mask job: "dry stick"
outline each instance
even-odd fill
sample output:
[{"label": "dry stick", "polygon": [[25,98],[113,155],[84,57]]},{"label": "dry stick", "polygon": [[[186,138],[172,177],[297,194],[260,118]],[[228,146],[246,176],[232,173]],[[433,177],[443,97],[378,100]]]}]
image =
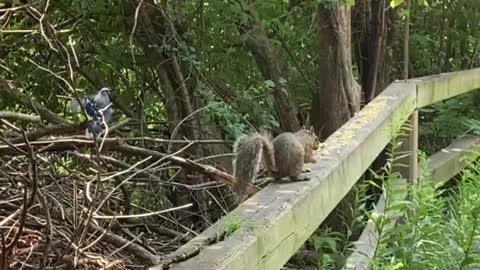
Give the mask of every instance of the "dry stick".
[{"label": "dry stick", "polygon": [[233,141],[225,140],[178,140],[162,139],[147,137],[130,137],[128,138],[124,138],[125,141],[142,141],[140,140],[155,142],[161,143],[182,144],[187,144],[192,142],[196,144],[233,144]]},{"label": "dry stick", "polygon": [[[165,156],[143,169],[133,173],[132,175],[128,177],[124,180],[118,185],[112,189],[112,190],[104,199],[99,205],[96,210],[95,213],[100,209],[107,200],[119,187],[139,173],[147,170],[152,167],[156,166],[156,165],[164,160],[169,157],[182,152],[189,147],[190,147],[191,144],[188,145],[180,149],[176,152],[170,155]],[[148,158],[140,162],[143,162],[151,158],[153,156],[149,156]],[[132,169],[134,168],[132,165]]]},{"label": "dry stick", "polygon": [[105,132],[102,139],[98,152],[99,155],[101,151],[106,138],[107,138],[109,132],[109,128],[108,125],[105,120],[104,114],[103,112],[108,109],[112,106],[112,103],[111,103],[105,107],[99,110],[100,113],[102,117],[102,122],[105,127]]},{"label": "dry stick", "polygon": [[108,225],[106,229],[102,232],[100,236],[91,243],[88,245],[82,248],[80,248],[80,252],[82,253],[86,251],[84,250],[87,250],[92,247],[99,242],[108,231],[116,220],[117,219],[113,218]]},{"label": "dry stick", "polygon": [[[79,147],[91,147],[91,148],[95,147],[94,141],[84,139],[61,138],[59,139],[52,139],[48,140],[36,141],[31,142],[31,145],[37,147],[43,147],[41,151],[38,151],[39,153],[46,152],[62,151],[75,149]],[[17,154],[18,150],[23,151],[22,154],[27,156],[27,153],[24,153],[27,145],[23,143],[10,144],[6,142],[4,143],[8,145],[0,145],[0,156],[2,155]],[[121,138],[106,138],[107,145],[118,145]]]},{"label": "dry stick", "polygon": [[129,40],[131,51],[132,60],[134,64],[136,64],[136,60],[134,56],[134,50],[133,39],[135,31],[137,26],[139,13],[141,7],[144,1],[145,0],[140,0],[139,3],[136,8],[134,18],[134,24],[132,28],[132,30],[130,34]]},{"label": "dry stick", "polygon": [[1,238],[1,251],[2,251],[0,255],[0,266],[2,270],[4,269],[8,269],[7,266],[7,255],[6,257],[7,252],[6,241],[5,237],[3,233],[0,234]]},{"label": "dry stick", "polygon": [[40,190],[39,189],[39,194],[40,202],[45,211],[46,219],[46,227],[47,233],[46,238],[47,238],[42,257],[40,263],[39,270],[40,270],[44,269],[48,261],[48,257],[51,246],[51,242],[53,238],[53,234],[52,223],[51,217],[47,201],[45,195],[40,192]]},{"label": "dry stick", "polygon": [[108,176],[101,180],[103,181],[107,181],[109,180],[127,173],[133,170],[137,167],[144,163],[152,158],[151,156],[148,157],[138,162],[133,165],[129,166],[128,168],[124,170]]},{"label": "dry stick", "polygon": [[24,203],[22,211],[22,214],[20,218],[20,223],[16,234],[10,244],[8,244],[6,249],[8,253],[8,251],[15,246],[23,231],[24,226],[26,221],[28,210],[32,205],[34,201],[37,192],[38,176],[38,171],[37,164],[34,152],[32,147],[30,144],[25,132],[22,132],[24,136],[25,142],[29,151],[29,155],[28,156],[31,162],[31,171],[32,189],[32,193],[30,197],[27,202],[27,185],[24,186]]},{"label": "dry stick", "polygon": [[39,123],[41,122],[41,118],[39,116],[35,115],[21,113],[9,111],[0,111],[0,119],[9,119],[13,120],[30,122]]},{"label": "dry stick", "polygon": [[72,122],[60,117],[55,113],[46,108],[39,103],[33,100],[30,100],[29,96],[18,91],[12,84],[5,80],[0,79],[0,96],[5,97],[5,96],[9,97],[13,99],[17,102],[30,109],[34,111],[37,111],[40,117],[49,121],[50,122],[67,126],[72,124]]},{"label": "dry stick", "polygon": [[4,226],[5,225],[11,220],[17,216],[17,215],[21,213],[23,209],[22,208],[18,208],[18,209],[7,217],[5,218],[1,221],[0,222],[0,227]]},{"label": "dry stick", "polygon": [[[233,176],[227,173],[221,171],[211,166],[198,163],[191,160],[175,156],[171,156],[166,159],[173,163],[182,167],[188,169],[201,173],[210,177],[217,181],[225,183],[232,186],[236,181]],[[158,158],[164,157],[165,155],[159,152],[153,150],[145,149],[125,144],[111,146],[111,149],[128,154],[132,154],[146,156],[150,156]],[[249,187],[248,192],[251,196],[257,192],[258,188],[250,184]]]},{"label": "dry stick", "polygon": [[[21,132],[21,129],[15,126],[15,125],[4,119],[1,119],[0,117],[0,121],[6,125],[10,127],[18,132]],[[22,139],[23,141],[23,137],[22,135]]]},{"label": "dry stick", "polygon": [[[108,242],[118,247],[122,247],[126,250],[131,254],[138,258],[140,258],[144,261],[146,265],[154,265],[159,263],[162,257],[152,254],[151,252],[137,244],[129,241],[111,232],[106,232],[104,235],[104,239]],[[91,223],[90,228],[94,230],[104,232],[105,229],[95,224]]]},{"label": "dry stick", "polygon": [[[55,74],[48,69],[44,68],[37,64],[32,61],[31,62],[50,73],[65,83],[72,91],[77,101],[81,104],[80,100],[74,87],[74,78],[73,67],[72,67],[70,54],[67,48],[56,38],[55,33],[55,28],[45,19],[45,24],[48,29],[52,39],[58,47],[62,49],[63,53],[66,54],[66,59],[68,64],[70,76],[70,82]],[[61,50],[57,50],[53,46],[46,34],[43,27],[43,21],[45,17],[46,12],[49,5],[49,0],[47,0],[44,11],[41,15],[40,19],[37,18],[40,13],[32,7],[30,10],[33,10],[32,15],[38,19],[40,24],[42,32],[42,36],[46,39],[52,49],[58,53],[65,59],[65,55],[58,52]],[[99,159],[97,163],[97,176],[98,180],[97,185],[94,196],[96,197],[100,188],[101,181],[100,168],[101,159],[100,154],[101,149],[98,148],[96,137],[94,135],[93,142]],[[88,214],[87,221],[84,227],[79,240],[79,247],[86,235],[88,225],[92,220],[93,212],[93,208],[94,200],[90,204]],[[81,106],[83,112],[86,117],[86,112],[83,106]],[[75,258],[77,258],[77,252],[75,249]],[[102,147],[104,141],[102,141]]]},{"label": "dry stick", "polygon": [[[71,134],[76,134],[77,132],[86,128],[89,123],[85,122],[84,123],[68,125],[69,126],[61,125],[50,125],[45,127],[39,128],[27,133],[27,137],[32,141],[40,138],[46,136],[62,135]],[[20,136],[9,140],[10,143],[14,144],[23,141],[23,136]]]},{"label": "dry stick", "polygon": [[[127,118],[127,119],[121,121],[115,124],[108,128],[110,133],[116,130],[121,128],[121,127],[125,126],[131,122],[132,120],[131,118]],[[106,131],[104,130],[103,130],[98,134],[101,136],[103,136],[104,135]]]},{"label": "dry stick", "polygon": [[[222,182],[228,185],[233,185],[236,181],[233,176],[208,165],[204,165],[191,160],[175,156],[168,156],[166,159],[174,164],[182,167],[202,174],[212,178],[217,181]],[[155,158],[162,158],[168,155],[156,151],[130,145],[123,143],[121,138],[106,138],[104,147],[110,150],[117,151],[130,155],[151,156]],[[47,145],[51,145],[49,148],[44,150],[44,152],[51,151],[60,151],[71,150],[81,146],[94,147],[94,143],[92,141],[68,138],[69,139],[58,139],[43,141],[32,142],[31,144],[35,146]],[[9,145],[0,145],[0,156],[14,152]],[[258,190],[258,188],[250,184],[248,191],[249,195],[255,194]],[[14,144],[15,148],[22,149],[26,147],[24,143]]]},{"label": "dry stick", "polygon": [[143,237],[144,232],[143,232],[138,235],[139,236],[133,237],[133,239],[132,240],[115,250],[108,255],[107,254],[107,258],[109,258],[111,257],[122,250],[128,246],[132,243],[137,241],[142,235]]},{"label": "dry stick", "polygon": [[[118,176],[130,171],[131,170],[145,162],[151,159],[151,156],[150,156],[136,163],[129,168],[125,170],[108,177],[108,179],[102,179],[102,181],[106,181],[106,180],[114,178],[116,176]],[[113,193],[123,182],[122,183],[114,188],[102,201],[94,212],[97,212],[103,205]],[[90,190],[91,182],[94,180],[90,181],[89,181],[86,186],[86,196],[89,201],[92,202],[93,200],[90,194]]]},{"label": "dry stick", "polygon": [[[157,172],[163,170],[167,170],[173,168],[182,168],[178,166],[177,167],[171,166],[173,167],[166,167],[159,169],[153,168],[150,170],[140,172],[140,176],[141,175],[145,176],[148,181],[152,181],[152,179],[156,179],[153,181],[168,185],[177,186],[186,188],[191,189],[192,185],[190,185],[162,180],[157,176],[148,171],[153,171]],[[113,165],[118,167],[122,167],[127,169],[131,167],[132,165],[109,156],[103,156],[102,154],[102,159],[107,162]],[[92,162],[92,159],[94,159],[93,155],[87,154],[82,154],[78,152],[74,151],[70,151],[68,152],[78,158]],[[218,181],[212,182],[218,184]],[[137,171],[139,169],[134,169]]]},{"label": "dry stick", "polygon": [[[194,111],[188,115],[179,122],[174,129],[172,133],[171,138],[172,139],[175,137],[178,130],[183,123],[188,119],[194,115],[206,109],[223,103],[224,102],[217,102],[204,107],[198,109]],[[171,149],[172,144],[170,143],[169,143],[167,148],[168,150]]]},{"label": "dry stick", "polygon": [[[69,238],[65,236],[64,237],[69,241],[68,246],[72,245],[74,247],[75,257],[76,259],[77,257],[77,253],[82,240],[85,237],[86,233],[86,228],[88,228],[93,216],[93,200],[86,212],[89,213],[88,219],[86,223],[85,222],[84,230],[81,231],[80,226],[76,228],[71,238]],[[64,249],[60,256],[57,259],[54,265],[55,269],[58,265],[58,263],[62,261],[68,249]],[[77,215],[76,216],[77,203],[77,198],[76,196],[77,192],[74,192],[74,219]],[[82,232],[81,233],[82,233],[78,242],[80,243],[79,245],[75,244],[75,240],[77,239],[78,233]],[[72,184],[74,185],[74,189],[76,190],[76,181],[75,178]],[[97,172],[98,171],[97,177],[99,177],[100,170],[98,168]],[[96,145],[96,141],[94,137],[94,142]],[[89,144],[93,143],[90,141],[88,141]],[[98,185],[96,190],[100,189],[99,188]],[[101,182],[99,178],[99,180],[97,183]],[[74,223],[74,227],[75,225],[77,223]]]},{"label": "dry stick", "polygon": [[111,216],[95,215],[94,218],[97,219],[126,219],[137,218],[146,217],[154,215],[157,215],[165,213],[183,209],[193,206],[193,205],[194,204],[191,203],[180,206],[162,210],[149,213],[140,214],[132,215],[117,215]]},{"label": "dry stick", "polygon": [[2,137],[1,139],[0,137],[0,140],[6,144],[9,148],[13,148],[16,151],[24,155],[28,155],[28,153],[22,149],[21,149],[15,145],[13,144],[12,144],[8,141]]},{"label": "dry stick", "polygon": [[148,223],[141,222],[143,223],[136,223],[132,222],[128,224],[121,224],[117,226],[121,229],[127,229],[139,227],[146,227],[150,230],[156,231],[159,234],[168,235],[177,238],[186,238],[188,233],[183,233],[179,231],[165,227],[165,226],[155,223]]},{"label": "dry stick", "polygon": [[[110,243],[117,247],[120,247],[129,253],[142,260],[146,262],[145,264],[149,265],[153,265],[158,263],[162,257],[153,254],[141,246],[133,242],[129,241],[118,235],[112,232],[109,232],[100,226],[90,222],[89,227],[89,231],[99,232],[101,233],[106,242]],[[62,232],[58,231],[65,239],[70,240],[67,236],[65,236]],[[78,247],[73,244],[74,249],[78,249]],[[51,209],[55,212],[59,210]],[[53,214],[58,215],[58,212]]]},{"label": "dry stick", "polygon": [[[21,5],[8,8],[4,8],[0,9],[0,12],[15,11],[16,11],[27,8],[28,7],[34,5],[32,4],[23,4],[25,5]],[[4,0],[3,2],[5,2]]]},{"label": "dry stick", "polygon": [[93,142],[95,147],[96,153],[98,159],[97,162],[97,184],[95,190],[94,197],[90,203],[89,207],[88,208],[88,212],[87,220],[84,227],[79,240],[79,244],[78,246],[80,247],[86,236],[88,229],[89,225],[93,220],[94,212],[95,214],[94,206],[95,198],[96,200],[100,189],[102,181],[101,180],[101,165],[102,159],[101,161],[100,151],[98,146],[98,142],[95,136],[93,136]]}]

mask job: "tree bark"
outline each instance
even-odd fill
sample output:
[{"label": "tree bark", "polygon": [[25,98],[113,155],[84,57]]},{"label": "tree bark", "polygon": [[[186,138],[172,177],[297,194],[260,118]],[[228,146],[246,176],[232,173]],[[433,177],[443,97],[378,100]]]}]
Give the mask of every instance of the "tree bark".
[{"label": "tree bark", "polygon": [[365,105],[369,102],[388,86],[391,82],[389,71],[391,70],[389,67],[392,57],[392,52],[393,43],[401,39],[397,27],[399,19],[398,11],[387,8],[390,1],[380,0],[374,1],[358,1],[354,9],[353,15],[354,41],[356,62],[359,68],[362,90],[362,98]]},{"label": "tree bark", "polygon": [[[351,17],[350,8],[346,5],[325,6],[319,3],[318,7],[319,35],[319,89],[314,93],[313,97],[311,115],[312,122],[316,129],[320,130],[320,138],[326,138],[334,132],[352,117],[360,108],[361,88],[353,77],[351,49]],[[351,210],[354,200],[354,192],[349,192],[339,205],[327,218],[323,225],[330,227],[335,231],[340,232],[345,232],[353,217]]]},{"label": "tree bark", "polygon": [[246,37],[246,43],[252,54],[259,70],[265,80],[270,80],[274,82],[273,90],[273,94],[275,105],[278,115],[280,127],[283,131],[296,131],[300,129],[300,123],[298,117],[298,106],[294,91],[288,86],[288,75],[287,64],[285,58],[273,45],[265,30],[265,26],[259,18],[257,12],[251,7],[246,12],[249,16],[249,22],[245,25],[240,25],[240,30]]},{"label": "tree bark", "polygon": [[347,5],[339,5],[332,7],[326,7],[319,3],[318,10],[319,32],[320,37],[319,48],[319,89],[314,94],[312,104],[311,116],[312,122],[316,129],[321,131],[321,137],[326,138],[351,118],[360,109],[360,87],[353,77],[351,53],[351,28],[350,24],[351,20],[350,9]]}]

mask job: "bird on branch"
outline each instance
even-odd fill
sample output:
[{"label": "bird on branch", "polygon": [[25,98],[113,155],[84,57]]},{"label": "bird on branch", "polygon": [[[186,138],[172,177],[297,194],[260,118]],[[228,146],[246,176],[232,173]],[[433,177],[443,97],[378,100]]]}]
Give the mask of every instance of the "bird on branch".
[{"label": "bird on branch", "polygon": [[96,95],[88,96],[84,96],[80,98],[80,104],[75,100],[70,103],[68,107],[71,112],[78,113],[82,113],[82,107],[84,108],[85,112],[90,119],[91,123],[90,130],[95,136],[99,134],[103,128],[107,127],[112,118],[112,104],[109,95],[111,91],[111,88],[103,87]]}]

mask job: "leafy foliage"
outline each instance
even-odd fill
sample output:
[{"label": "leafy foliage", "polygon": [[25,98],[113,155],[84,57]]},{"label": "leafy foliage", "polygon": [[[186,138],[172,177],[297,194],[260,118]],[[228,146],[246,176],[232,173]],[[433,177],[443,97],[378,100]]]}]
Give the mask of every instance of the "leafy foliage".
[{"label": "leafy foliage", "polygon": [[480,202],[478,192],[480,188],[478,181],[480,175],[479,164],[475,162],[473,166],[463,171],[458,192],[446,195],[444,191],[437,189],[424,179],[421,185],[410,189],[412,200],[410,204],[405,204],[398,208],[405,214],[402,224],[394,229],[384,233],[381,246],[374,261],[376,269],[476,269],[479,265],[480,251],[478,247],[480,236],[478,213]]},{"label": "leafy foliage", "polygon": [[480,93],[473,92],[434,104],[424,109],[420,110],[421,123],[420,128],[420,143],[421,147],[426,153],[431,154],[447,146],[454,138],[467,132],[471,129],[475,130],[476,119],[480,119],[480,110],[477,105],[480,101]]}]

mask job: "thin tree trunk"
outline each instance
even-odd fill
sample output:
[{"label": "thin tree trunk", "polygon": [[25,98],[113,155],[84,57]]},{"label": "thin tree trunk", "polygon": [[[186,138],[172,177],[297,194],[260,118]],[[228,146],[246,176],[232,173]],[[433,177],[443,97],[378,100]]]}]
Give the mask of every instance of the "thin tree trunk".
[{"label": "thin tree trunk", "polygon": [[[137,19],[133,16],[127,18],[127,29],[132,29],[133,25],[137,22],[136,30],[134,34],[135,39],[149,57],[155,58],[158,62],[156,70],[162,86],[158,91],[158,95],[162,98],[166,108],[168,117],[170,121],[169,132],[173,138],[187,138],[191,140],[214,139],[221,139],[223,134],[221,129],[209,120],[208,116],[201,109],[206,105],[204,100],[198,98],[198,89],[197,72],[181,60],[180,53],[163,49],[167,47],[178,48],[186,47],[189,43],[181,34],[183,28],[189,28],[188,24],[181,24],[174,20],[182,20],[172,15],[172,9],[166,4],[162,6],[155,4],[153,0],[132,0],[133,11],[141,4]],[[205,191],[199,191],[191,193],[182,193],[177,190],[170,193],[168,199],[177,204],[182,204],[186,202],[195,202],[194,206],[201,216],[196,215],[189,217],[193,225],[204,225],[214,220],[210,212],[209,202],[211,199],[209,194]],[[229,150],[226,145],[218,145],[206,147],[202,145],[195,145],[189,148],[188,154],[192,156],[203,157],[214,155],[223,154]],[[175,177],[181,182],[189,184],[186,173],[182,172]],[[221,165],[230,165],[231,160],[219,159]],[[175,147],[171,147],[170,152],[175,151]]]},{"label": "thin tree trunk", "polygon": [[[403,69],[402,76],[404,80],[408,79],[409,75],[409,40],[410,34],[409,36],[410,30],[410,14],[406,17],[405,21],[404,34],[403,55]],[[411,0],[407,0],[406,2],[407,6],[407,11],[411,12],[410,11],[411,5]]]},{"label": "thin tree trunk", "polygon": [[360,109],[360,87],[353,77],[351,53],[351,27],[350,8],[345,5],[338,5],[332,8],[327,8],[320,4],[318,8],[319,33],[320,37],[319,48],[319,89],[314,94],[312,103],[311,118],[314,125],[317,130],[321,130],[321,137],[326,138],[351,118]]},{"label": "thin tree trunk", "polygon": [[[387,70],[385,64],[388,49],[387,39],[389,35],[394,34],[386,31],[388,26],[387,17],[387,11],[385,11],[386,0],[377,0],[375,1],[359,1],[354,8],[354,22],[351,26],[355,28],[354,34],[356,50],[356,61],[358,65],[361,80],[362,90],[362,104],[366,104],[373,99],[376,95],[380,93],[389,82],[385,82]],[[393,11],[388,14],[392,15]]]},{"label": "thin tree trunk", "polygon": [[298,106],[294,91],[289,87],[288,80],[288,72],[286,60],[279,50],[275,49],[270,39],[267,35],[264,24],[260,19],[255,9],[251,6],[248,10],[244,10],[249,17],[249,21],[245,24],[240,25],[240,30],[247,38],[246,43],[254,58],[258,68],[265,80],[270,80],[274,83],[273,90],[273,95],[281,129],[284,131],[297,131],[300,127],[300,123],[298,117]]}]

